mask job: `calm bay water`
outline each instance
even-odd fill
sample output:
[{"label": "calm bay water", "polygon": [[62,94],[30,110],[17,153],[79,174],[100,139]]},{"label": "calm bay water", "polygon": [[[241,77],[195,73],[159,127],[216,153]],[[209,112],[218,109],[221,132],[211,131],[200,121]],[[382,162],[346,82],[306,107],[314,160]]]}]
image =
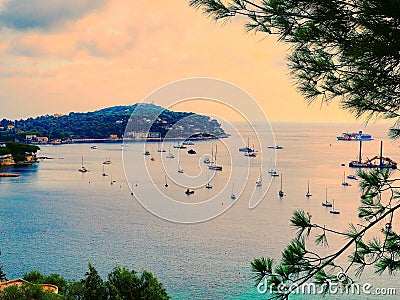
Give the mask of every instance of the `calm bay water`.
[{"label": "calm bay water", "polygon": [[[245,191],[230,210],[219,217],[207,222],[193,225],[181,225],[162,220],[148,212],[132,197],[124,176],[120,144],[98,144],[98,149],[92,151],[89,144],[79,144],[55,146],[43,146],[39,155],[53,158],[30,167],[12,168],[4,171],[15,171],[21,174],[21,178],[0,178],[0,237],[1,263],[9,278],[19,277],[29,270],[36,269],[45,273],[59,273],[70,279],[83,278],[88,262],[92,262],[103,277],[117,264],[140,270],[144,268],[152,272],[165,286],[173,299],[264,299],[264,295],[259,295],[251,278],[250,263],[256,257],[271,256],[279,260],[281,251],[295,234],[289,226],[289,219],[295,209],[302,208],[312,214],[314,221],[335,228],[345,228],[349,222],[359,223],[356,212],[359,204],[359,191],[356,181],[349,181],[352,185],[348,187],[342,187],[343,171],[352,175],[355,171],[347,168],[347,163],[358,156],[358,143],[336,141],[336,136],[343,131],[357,131],[361,128],[355,124],[301,124],[279,123],[273,125],[277,144],[283,145],[285,149],[277,151],[277,170],[284,175],[284,190],[287,196],[282,199],[278,197],[279,179],[274,180],[268,193],[261,204],[254,211],[247,208],[249,193]],[[363,131],[373,134],[375,140],[363,144],[364,157],[371,157],[379,153],[379,140],[384,139],[384,155],[400,161],[399,145],[386,139],[387,125],[372,125]],[[379,287],[397,287],[400,294],[399,281],[387,276],[378,277],[368,272],[359,281],[370,282]],[[329,198],[336,198],[336,208],[342,212],[337,216],[329,214],[328,210],[320,207],[325,198],[325,188],[328,188]],[[186,160],[181,161],[186,171],[198,169],[198,160]],[[157,159],[154,163],[155,183],[162,186],[164,182],[164,172],[157,172]],[[210,149],[213,143],[209,142],[200,142],[193,146],[199,153]],[[140,142],[127,145],[126,150],[141,153],[144,147]],[[213,183],[215,190],[225,182],[228,171],[224,171]],[[253,162],[249,181],[253,184],[257,178],[259,166]],[[324,252],[332,251],[345,242],[333,239],[329,249],[319,249]],[[186,202],[183,191],[171,188],[168,192]],[[85,174],[78,173],[82,154],[89,172]],[[110,158],[113,164],[105,166],[108,177],[101,176],[103,161]],[[305,199],[308,178],[310,179],[312,198]],[[219,150],[221,163],[227,164],[223,150]],[[360,295],[354,299],[372,299],[372,296]],[[157,144],[150,145],[150,151],[157,149]],[[234,133],[229,139],[239,139]],[[270,177],[264,173],[264,183]],[[111,180],[117,181],[111,186]],[[264,150],[268,145],[262,144]]]}]

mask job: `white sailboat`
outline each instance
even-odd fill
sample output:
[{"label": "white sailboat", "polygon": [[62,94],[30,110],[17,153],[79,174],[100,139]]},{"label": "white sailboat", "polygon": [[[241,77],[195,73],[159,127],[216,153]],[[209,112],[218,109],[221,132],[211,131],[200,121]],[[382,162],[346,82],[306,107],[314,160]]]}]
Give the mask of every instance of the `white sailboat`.
[{"label": "white sailboat", "polygon": [[222,166],[218,166],[217,163],[217,144],[216,146],[215,154],[214,158],[214,161],[210,163],[211,164],[207,167],[211,170],[218,171],[222,171]]},{"label": "white sailboat", "polygon": [[167,180],[167,176],[165,173],[165,182],[164,186],[167,187],[169,186]]},{"label": "white sailboat", "polygon": [[181,168],[180,161],[178,161],[178,173],[184,173],[184,170]]},{"label": "white sailboat", "polygon": [[336,210],[335,209],[335,205],[334,207],[335,202],[333,198],[332,210],[330,210],[330,213],[333,214],[340,214],[340,211]]},{"label": "white sailboat", "polygon": [[231,197],[229,197],[233,200],[237,199],[236,198],[236,196],[234,192],[234,182],[232,186],[232,190]]},{"label": "white sailboat", "polygon": [[116,181],[117,180],[113,180],[112,174],[111,173],[110,184],[113,185]]},{"label": "white sailboat", "polygon": [[309,179],[308,182],[308,187],[306,195],[307,198],[311,197],[312,195],[310,192],[310,188]]},{"label": "white sailboat", "polygon": [[82,155],[82,160],[81,167],[78,171],[82,173],[84,173],[88,172],[88,168],[87,170],[86,167],[84,165],[84,159]]},{"label": "white sailboat", "polygon": [[256,187],[261,187],[262,185],[262,173],[260,168],[260,172],[258,180],[256,182]]},{"label": "white sailboat", "polygon": [[103,169],[102,176],[108,176],[105,172],[105,168],[104,164],[102,165]]},{"label": "white sailboat", "polygon": [[240,148],[239,147],[239,152],[244,152],[249,153],[254,152],[254,149],[251,149],[249,146],[249,137],[247,143],[246,147]]},{"label": "white sailboat", "polygon": [[207,189],[212,189],[213,186],[210,184],[209,176],[208,178],[208,181],[205,187]]},{"label": "white sailboat", "polygon": [[160,153],[165,152],[167,151],[161,147],[161,136],[158,143],[158,148],[157,152],[162,152]]},{"label": "white sailboat", "polygon": [[143,155],[148,156],[150,155],[150,153],[147,149],[147,143],[145,143],[145,150],[143,154]]},{"label": "white sailboat", "polygon": [[345,172],[344,172],[342,184],[342,186],[349,186],[349,182],[348,184],[345,180],[346,177]]},{"label": "white sailboat", "polygon": [[171,152],[171,145],[169,145],[169,152],[167,156],[166,157],[166,158],[173,159],[175,157]]},{"label": "white sailboat", "polygon": [[322,206],[327,207],[332,207],[332,203],[328,201],[327,191],[327,187],[326,190],[326,197],[325,202],[322,202]]},{"label": "white sailboat", "polygon": [[281,177],[280,188],[279,193],[278,193],[280,198],[282,198],[284,196],[283,187],[283,176],[281,173]]}]

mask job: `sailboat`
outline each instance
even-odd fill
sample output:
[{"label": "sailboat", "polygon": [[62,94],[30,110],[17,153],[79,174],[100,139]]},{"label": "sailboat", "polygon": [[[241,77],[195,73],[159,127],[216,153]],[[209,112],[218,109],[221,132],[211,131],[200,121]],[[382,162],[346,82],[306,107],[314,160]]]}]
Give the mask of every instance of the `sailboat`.
[{"label": "sailboat", "polygon": [[332,210],[330,210],[330,213],[333,214],[340,214],[340,211],[336,210],[335,211],[334,204],[335,203],[333,198],[333,203]]},{"label": "sailboat", "polygon": [[214,162],[210,163],[211,164],[207,167],[211,170],[220,171],[222,171],[222,166],[218,166],[217,163],[217,146],[216,144],[216,149],[215,153]]},{"label": "sailboat", "polygon": [[174,158],[174,156],[171,152],[171,143],[169,146],[169,152],[167,156],[165,157],[170,159]]},{"label": "sailboat", "polygon": [[208,182],[205,187],[207,189],[212,189],[212,184],[211,186],[210,181],[208,177]]},{"label": "sailboat", "polygon": [[233,200],[237,199],[236,198],[236,195],[234,193],[234,182],[232,186],[232,190],[231,197],[229,197]]},{"label": "sailboat", "polygon": [[307,199],[308,198],[313,195],[310,193],[310,188],[309,179],[308,181],[308,187],[306,195]]},{"label": "sailboat", "polygon": [[240,152],[245,152],[249,153],[254,152],[254,149],[251,149],[249,146],[249,137],[247,143],[246,147],[240,148],[239,149]]},{"label": "sailboat", "polygon": [[247,152],[243,155],[250,157],[256,157],[257,155],[255,151],[254,145],[253,144],[253,148],[251,152]]},{"label": "sailboat", "polygon": [[105,172],[105,167],[103,163],[103,169],[102,176],[108,176]]},{"label": "sailboat", "polygon": [[256,182],[256,187],[261,187],[262,185],[262,173],[260,169],[260,172],[258,180]]},{"label": "sailboat", "polygon": [[165,152],[167,151],[160,146],[161,142],[161,136],[158,143],[158,148],[157,152]]},{"label": "sailboat", "polygon": [[208,164],[212,164],[210,165],[214,164],[214,155],[213,148],[212,146],[211,156],[211,160],[210,158],[209,160],[207,156],[208,161],[208,163],[206,162]]},{"label": "sailboat", "polygon": [[84,160],[82,155],[82,163],[81,167],[78,171],[82,173],[84,173],[88,172],[88,168],[87,170],[84,166]]},{"label": "sailboat", "polygon": [[283,184],[283,177],[281,173],[281,182],[280,189],[278,194],[280,195],[278,196],[282,198],[284,196],[283,187],[282,188]]},{"label": "sailboat", "polygon": [[180,161],[178,161],[178,173],[184,173],[184,170],[181,168]]},{"label": "sailboat", "polygon": [[165,182],[164,186],[167,187],[168,187],[167,176],[165,173]]},{"label": "sailboat", "polygon": [[349,182],[348,184],[345,180],[346,176],[345,177],[345,172],[344,172],[342,184],[342,186],[349,186]]},{"label": "sailboat", "polygon": [[328,201],[327,192],[327,187],[326,190],[326,198],[325,202],[322,202],[322,206],[327,207],[332,207],[332,203]]},{"label": "sailboat", "polygon": [[110,159],[106,159],[103,163],[104,164],[111,164],[112,163]]},{"label": "sailboat", "polygon": [[146,148],[146,143],[145,146],[145,150],[143,154],[143,155],[148,156],[150,155],[150,153]]}]

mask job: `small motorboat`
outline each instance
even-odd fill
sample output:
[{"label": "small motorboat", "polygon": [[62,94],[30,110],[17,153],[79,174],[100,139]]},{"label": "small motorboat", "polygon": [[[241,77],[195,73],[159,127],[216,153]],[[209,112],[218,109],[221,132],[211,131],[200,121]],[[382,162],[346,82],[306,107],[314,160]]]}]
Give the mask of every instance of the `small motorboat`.
[{"label": "small motorboat", "polygon": [[88,171],[83,165],[78,171],[82,173],[84,173],[88,172]]},{"label": "small motorboat", "polygon": [[348,175],[347,178],[353,180],[358,180],[358,178],[354,175]]},{"label": "small motorboat", "polygon": [[277,145],[270,145],[272,146],[268,146],[267,148],[272,149],[283,149],[283,146]]},{"label": "small motorboat", "polygon": [[197,154],[197,152],[195,150],[191,149],[189,151],[188,149],[188,154],[194,155],[192,154]]}]

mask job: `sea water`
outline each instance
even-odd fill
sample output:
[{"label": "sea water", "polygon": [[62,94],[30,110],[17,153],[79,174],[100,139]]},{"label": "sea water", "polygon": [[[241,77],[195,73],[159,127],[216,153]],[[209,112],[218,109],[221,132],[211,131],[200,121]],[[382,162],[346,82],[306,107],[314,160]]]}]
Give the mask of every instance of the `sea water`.
[{"label": "sea water", "polygon": [[[358,142],[339,142],[335,137],[345,131],[358,131],[361,126],[354,124],[273,123],[276,142],[285,148],[277,151],[277,172],[283,174],[283,189],[286,196],[279,199],[280,177],[273,179],[270,189],[259,206],[252,210],[248,210],[249,191],[245,191],[225,213],[215,219],[197,224],[179,224],[163,220],[144,209],[132,195],[124,175],[122,149],[138,153],[138,164],[143,158],[144,143],[130,143],[123,147],[117,143],[97,144],[98,149],[90,149],[91,144],[43,145],[39,154],[50,158],[32,166],[4,169],[5,172],[16,172],[22,175],[18,178],[0,178],[0,236],[1,264],[8,278],[16,278],[33,269],[47,274],[58,273],[69,279],[81,279],[86,271],[88,262],[92,263],[103,277],[118,264],[138,271],[145,269],[152,272],[164,285],[172,299],[265,299],[254,286],[250,264],[254,258],[267,256],[279,261],[281,252],[295,235],[289,221],[294,209],[303,209],[312,215],[312,221],[332,228],[343,229],[351,222],[358,224],[357,211],[360,193],[357,181],[346,179],[352,186],[342,187],[343,174],[354,174],[355,170],[347,167],[349,161],[358,158]],[[192,198],[185,196],[183,188],[170,183],[166,193],[180,201],[202,201],[222,188],[229,179],[229,152],[219,147],[218,160],[225,168],[212,180],[213,190],[198,189]],[[363,158],[379,155],[379,141],[384,140],[384,155],[400,161],[398,144],[387,139],[387,125],[373,125],[364,130],[374,136],[373,141],[363,143]],[[180,159],[186,173],[198,172],[201,154],[210,152],[216,141],[200,141],[182,152],[194,147],[198,154],[194,156],[182,155]],[[385,275],[378,277],[369,269],[359,282],[370,282],[377,287],[396,287],[400,294],[398,279]],[[156,185],[163,189],[165,175],[160,160],[150,161],[148,157],[147,161]],[[335,208],[342,213],[334,216],[322,205],[327,187],[329,200],[335,199]],[[250,164],[249,185],[254,184],[259,174],[258,156]],[[323,253],[330,253],[346,242],[332,237],[329,248],[317,248]],[[229,139],[256,139],[248,132],[233,133]],[[271,178],[264,169],[262,189],[266,189]],[[376,295],[345,296],[349,299],[375,299]],[[78,173],[82,157],[90,173]],[[158,149],[157,142],[145,146],[153,155]],[[312,196],[308,200],[305,196],[309,179]],[[313,298],[320,296],[298,295],[294,299]],[[112,164],[104,165],[106,176],[102,176],[105,159],[110,159]],[[141,182],[129,182],[132,189]],[[269,151],[262,140],[263,151]],[[169,142],[164,146],[168,154]],[[341,296],[328,296],[334,300]],[[225,206],[233,200],[226,199]],[[397,218],[395,227],[400,226]],[[398,176],[397,170],[392,176]]]}]

